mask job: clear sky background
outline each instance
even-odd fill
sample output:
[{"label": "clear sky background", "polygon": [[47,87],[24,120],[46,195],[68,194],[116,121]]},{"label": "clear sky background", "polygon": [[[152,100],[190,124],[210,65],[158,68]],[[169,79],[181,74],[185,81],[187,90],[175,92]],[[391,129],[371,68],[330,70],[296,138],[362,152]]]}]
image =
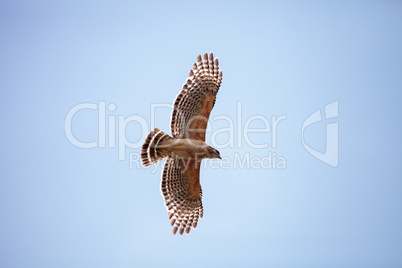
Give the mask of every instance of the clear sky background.
[{"label": "clear sky background", "polygon": [[[124,2],[68,1],[1,1],[0,6],[0,120],[1,124],[0,195],[0,267],[328,267],[402,267],[402,234],[401,122],[402,58],[402,4],[397,1],[278,2],[266,1]],[[170,105],[180,90],[197,55],[211,51],[218,57],[223,74],[223,82],[212,114],[207,141],[218,146],[226,165],[206,160],[200,176],[203,189],[204,217],[189,235],[173,236],[160,190],[161,165],[149,169],[138,166],[139,145],[153,125],[169,133],[170,108],[160,105]],[[302,125],[309,116],[320,109],[323,120],[304,129],[306,145],[320,152],[326,152],[327,123],[338,124],[338,130],[329,141],[330,146],[337,143],[339,165],[333,167],[312,156],[302,144]],[[74,137],[81,142],[96,142],[95,148],[85,149],[73,145],[66,136],[65,120],[71,108],[95,107],[78,111],[70,124]],[[338,117],[325,120],[324,106],[338,100]],[[249,119],[249,128],[264,129],[270,124],[271,132],[243,133]],[[272,117],[286,116],[277,126],[275,139],[272,129]],[[258,148],[254,145],[268,144],[267,148]],[[255,164],[265,157],[264,165]],[[152,111],[151,104],[159,106]]]}]

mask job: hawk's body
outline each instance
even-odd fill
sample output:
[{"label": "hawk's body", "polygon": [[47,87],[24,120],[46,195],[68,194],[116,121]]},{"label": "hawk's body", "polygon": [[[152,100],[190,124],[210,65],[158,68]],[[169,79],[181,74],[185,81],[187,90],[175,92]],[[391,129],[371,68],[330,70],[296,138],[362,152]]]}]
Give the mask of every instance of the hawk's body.
[{"label": "hawk's body", "polygon": [[144,143],[141,154],[143,164],[147,166],[167,157],[162,176],[161,190],[164,197],[173,229],[174,235],[178,229],[180,234],[189,233],[191,227],[195,228],[199,217],[203,217],[202,193],[199,176],[201,160],[205,158],[220,158],[219,152],[205,143],[205,134],[209,116],[214,104],[222,79],[222,73],[219,69],[218,59],[211,54],[205,54],[202,61],[200,54],[197,58],[197,62],[192,69],[181,91],[175,100],[171,119],[171,127],[172,137],[164,133],[157,128],[150,132]]}]

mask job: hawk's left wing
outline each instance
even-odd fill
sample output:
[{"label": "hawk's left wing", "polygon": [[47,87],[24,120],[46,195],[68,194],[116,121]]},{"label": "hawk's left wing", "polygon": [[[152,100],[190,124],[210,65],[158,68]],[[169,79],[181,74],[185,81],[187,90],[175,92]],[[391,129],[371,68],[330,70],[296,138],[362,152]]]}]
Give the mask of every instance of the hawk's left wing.
[{"label": "hawk's left wing", "polygon": [[209,55],[205,53],[202,61],[200,54],[197,58],[197,62],[191,70],[187,79],[175,101],[171,118],[171,130],[173,138],[187,138],[205,141],[205,135],[208,119],[215,102],[216,96],[222,81],[222,71],[219,70],[219,66],[218,59],[213,57],[212,51]]},{"label": "hawk's left wing", "polygon": [[202,196],[201,186],[199,182],[200,161],[181,159],[174,157],[168,157],[165,163],[162,175],[161,190],[163,196],[168,210],[168,216],[171,221],[171,225],[174,225],[173,230],[174,235],[178,230],[181,235],[184,231],[189,234],[191,227],[196,228],[199,218],[202,218],[203,214],[203,208],[201,200]]}]

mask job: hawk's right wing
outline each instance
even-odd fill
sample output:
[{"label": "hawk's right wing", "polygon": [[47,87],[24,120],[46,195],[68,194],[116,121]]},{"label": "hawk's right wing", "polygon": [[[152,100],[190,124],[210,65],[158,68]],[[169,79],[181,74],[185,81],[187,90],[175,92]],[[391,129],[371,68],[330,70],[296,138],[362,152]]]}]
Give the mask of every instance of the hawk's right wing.
[{"label": "hawk's right wing", "polygon": [[218,59],[213,57],[212,51],[209,55],[206,52],[202,61],[200,54],[197,58],[197,62],[191,70],[187,79],[175,101],[171,118],[171,130],[173,138],[181,137],[205,141],[205,135],[208,119],[211,111],[215,103],[216,96],[222,81],[222,71],[219,70],[219,66]]},{"label": "hawk's right wing", "polygon": [[169,219],[171,219],[171,225],[174,226],[173,231],[174,235],[178,230],[181,235],[185,231],[189,234],[191,227],[196,228],[199,218],[202,218],[203,214],[203,208],[201,200],[202,196],[202,191],[199,181],[200,161],[181,159],[174,157],[168,157],[165,163],[162,175],[161,190],[168,212]]}]

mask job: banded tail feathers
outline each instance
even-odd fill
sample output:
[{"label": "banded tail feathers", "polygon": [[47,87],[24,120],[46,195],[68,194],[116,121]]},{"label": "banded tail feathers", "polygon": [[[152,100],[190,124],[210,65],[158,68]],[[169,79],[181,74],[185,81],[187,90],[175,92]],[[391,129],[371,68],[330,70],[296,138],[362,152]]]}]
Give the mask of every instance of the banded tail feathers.
[{"label": "banded tail feathers", "polygon": [[169,155],[166,151],[162,150],[161,145],[165,143],[167,141],[172,140],[172,137],[157,128],[153,129],[155,130],[150,131],[150,132],[144,142],[141,152],[141,157],[142,163],[146,166],[148,166],[161,160],[164,158],[169,156]]}]

